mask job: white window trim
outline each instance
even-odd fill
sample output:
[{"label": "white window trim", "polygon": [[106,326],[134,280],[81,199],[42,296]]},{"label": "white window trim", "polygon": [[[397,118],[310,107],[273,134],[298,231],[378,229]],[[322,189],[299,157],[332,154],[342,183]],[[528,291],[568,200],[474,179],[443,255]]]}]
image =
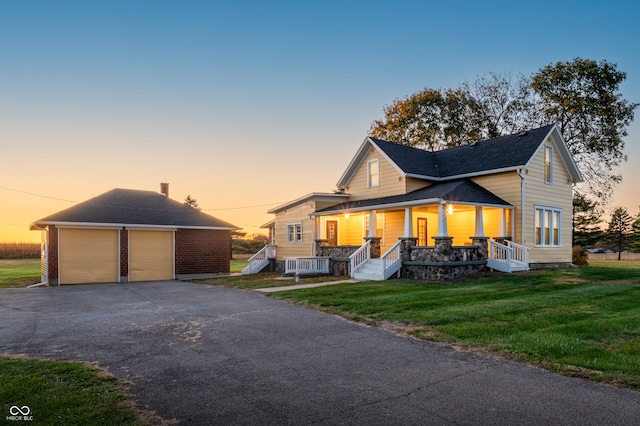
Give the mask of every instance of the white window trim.
[{"label": "white window trim", "polygon": [[[545,183],[550,185],[553,184],[553,176],[554,162],[553,160],[554,156],[553,147],[548,145],[545,145],[545,178]],[[546,171],[546,159],[547,153],[549,156],[549,177],[547,180]]]},{"label": "white window trim", "polygon": [[[533,239],[535,247],[562,247],[562,209],[553,207],[534,205],[534,216]],[[555,223],[554,221],[556,215],[553,213],[558,213],[557,217],[558,219],[557,227],[558,231],[558,240],[557,244],[550,244],[549,242],[545,242],[544,234],[545,226],[546,212],[550,212],[551,222],[549,226],[549,237],[552,238]],[[542,217],[540,221],[541,237],[541,243],[537,243],[536,234],[536,220],[539,216],[539,211],[542,211]]]},{"label": "white window trim", "polygon": [[[376,188],[380,186],[380,170],[379,159],[372,159],[374,160],[369,160],[367,163],[367,188]],[[372,181],[371,169],[371,165],[375,163],[377,166],[377,182],[374,184]]]},{"label": "white window trim", "polygon": [[[301,243],[303,239],[302,222],[294,222],[292,223],[287,223],[287,242],[294,243]],[[293,240],[291,237],[291,229],[293,226]],[[298,230],[297,228],[299,228],[299,232]]]}]

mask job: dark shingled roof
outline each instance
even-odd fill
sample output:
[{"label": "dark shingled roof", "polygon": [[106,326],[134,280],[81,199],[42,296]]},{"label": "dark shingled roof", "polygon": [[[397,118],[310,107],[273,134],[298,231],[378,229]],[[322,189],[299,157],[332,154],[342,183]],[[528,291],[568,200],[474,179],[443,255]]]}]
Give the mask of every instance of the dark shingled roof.
[{"label": "dark shingled roof", "polygon": [[158,193],[151,191],[146,191],[123,189],[117,188],[69,208],[53,214],[37,221],[36,225],[41,225],[61,223],[135,225],[146,225],[178,228],[183,227],[237,229],[237,227]]},{"label": "dark shingled roof", "polygon": [[548,125],[540,128],[470,144],[439,151],[432,152],[410,147],[379,139],[371,138],[374,143],[407,174],[436,178],[446,178],[487,171],[511,168],[526,165],[542,142],[552,129],[553,125]]},{"label": "dark shingled roof", "polygon": [[374,206],[381,206],[395,204],[409,203],[413,201],[417,201],[433,199],[442,199],[449,202],[503,206],[510,206],[510,204],[471,180],[463,179],[443,182],[439,183],[404,194],[385,197],[347,202],[319,210],[315,213],[323,213],[337,211],[353,211],[363,209]]}]

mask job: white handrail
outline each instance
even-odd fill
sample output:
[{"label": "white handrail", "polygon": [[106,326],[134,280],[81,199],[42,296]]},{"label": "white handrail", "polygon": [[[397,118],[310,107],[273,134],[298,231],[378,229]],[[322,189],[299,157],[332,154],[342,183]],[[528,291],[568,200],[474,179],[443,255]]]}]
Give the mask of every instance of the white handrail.
[{"label": "white handrail", "polygon": [[529,263],[529,254],[530,248],[513,242],[511,241],[507,241],[507,246],[513,249],[513,260],[522,263],[528,267]]},{"label": "white handrail", "polygon": [[269,258],[275,257],[276,245],[265,245],[265,246],[250,258],[249,258],[247,267],[245,267],[242,271],[243,274],[251,274],[256,272],[264,267],[268,261]]},{"label": "white handrail", "polygon": [[398,263],[401,262],[401,248],[400,250],[401,241],[399,240],[381,256],[383,263],[383,270],[384,278],[387,279],[394,273],[398,271]]},{"label": "white handrail", "polygon": [[350,256],[349,255],[350,261],[350,274],[353,279],[354,272],[366,262],[370,257],[370,251],[371,241],[367,240],[365,243]]}]

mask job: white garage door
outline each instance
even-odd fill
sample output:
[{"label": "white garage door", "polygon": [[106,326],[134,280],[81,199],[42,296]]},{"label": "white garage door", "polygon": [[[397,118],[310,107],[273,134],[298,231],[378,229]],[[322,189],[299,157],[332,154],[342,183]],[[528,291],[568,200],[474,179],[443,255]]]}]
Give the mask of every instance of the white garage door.
[{"label": "white garage door", "polygon": [[61,228],[59,232],[59,284],[99,283],[112,282],[119,282],[119,235],[118,230],[105,230]]},{"label": "white garage door", "polygon": [[173,247],[174,235],[173,231],[129,230],[129,281],[146,281],[174,279],[174,251]]}]

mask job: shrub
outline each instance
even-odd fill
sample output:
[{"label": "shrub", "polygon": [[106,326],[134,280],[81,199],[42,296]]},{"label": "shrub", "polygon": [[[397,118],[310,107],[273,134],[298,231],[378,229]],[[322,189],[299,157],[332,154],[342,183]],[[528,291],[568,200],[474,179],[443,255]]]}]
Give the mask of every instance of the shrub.
[{"label": "shrub", "polygon": [[578,246],[574,246],[572,250],[572,263],[575,265],[585,266],[588,265],[588,255],[587,253],[582,247]]}]

